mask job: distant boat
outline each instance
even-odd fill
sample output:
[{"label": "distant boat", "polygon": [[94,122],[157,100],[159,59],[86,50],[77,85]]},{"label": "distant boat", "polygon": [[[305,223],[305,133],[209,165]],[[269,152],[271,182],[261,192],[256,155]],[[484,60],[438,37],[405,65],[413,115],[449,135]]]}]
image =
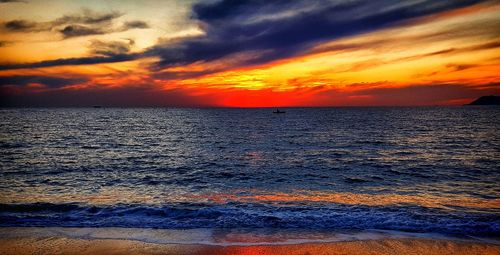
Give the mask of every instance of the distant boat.
[{"label": "distant boat", "polygon": [[102,108],[102,106],[98,105],[95,105],[91,107],[95,108]]},{"label": "distant boat", "polygon": [[287,113],[284,111],[280,111],[279,109],[275,109],[277,110],[273,111],[273,113],[278,114]]}]

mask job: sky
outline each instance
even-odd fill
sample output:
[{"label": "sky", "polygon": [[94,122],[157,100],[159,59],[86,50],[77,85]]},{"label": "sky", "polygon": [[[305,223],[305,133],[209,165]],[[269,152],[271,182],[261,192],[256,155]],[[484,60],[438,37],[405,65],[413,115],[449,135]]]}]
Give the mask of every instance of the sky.
[{"label": "sky", "polygon": [[76,107],[97,105],[124,107],[210,107],[375,106],[462,105],[480,96],[500,94],[500,1],[460,0],[294,0],[170,0],[115,1],[93,0],[0,0],[0,106],[39,107]]}]

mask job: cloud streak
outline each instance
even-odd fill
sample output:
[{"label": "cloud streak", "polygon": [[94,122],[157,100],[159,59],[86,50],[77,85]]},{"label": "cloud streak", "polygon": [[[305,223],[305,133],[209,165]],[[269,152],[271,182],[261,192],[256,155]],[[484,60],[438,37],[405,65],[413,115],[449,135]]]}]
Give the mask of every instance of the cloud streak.
[{"label": "cloud streak", "polygon": [[79,84],[87,81],[89,79],[83,77],[77,78],[68,78],[48,76],[44,76],[30,75],[26,76],[22,75],[17,75],[13,76],[0,76],[0,86],[5,86],[9,85],[14,86],[25,86],[31,84],[41,84],[50,88],[58,88],[63,87],[68,85]]},{"label": "cloud streak", "polygon": [[58,66],[69,65],[84,65],[106,63],[111,63],[128,61],[137,59],[142,57],[142,54],[116,54],[118,55],[104,56],[100,56],[80,58],[76,58],[60,59],[44,61],[33,63],[10,64],[0,65],[0,70],[22,69],[27,68],[37,68]]},{"label": "cloud streak", "polygon": [[125,31],[131,29],[145,29],[150,28],[150,27],[146,22],[138,20],[133,20],[135,21],[128,21],[124,23],[121,30]]},{"label": "cloud streak", "polygon": [[[72,65],[86,65],[106,63],[114,63],[135,60],[144,57],[144,53],[130,53],[131,49],[134,45],[135,41],[131,39],[125,39],[122,41],[112,41],[90,40],[89,51],[92,56],[79,58],[65,58],[52,60],[42,61],[34,63],[4,64],[5,65],[0,64],[0,70],[7,70],[31,68],[38,68],[59,66]],[[2,42],[0,40],[0,47],[2,46]]]},{"label": "cloud streak", "polygon": [[8,31],[25,33],[32,32],[57,32],[65,39],[84,36],[105,34],[126,31],[132,29],[145,29],[150,27],[145,21],[136,20],[124,22],[120,27],[115,26],[115,20],[123,16],[123,13],[115,12],[105,12],[101,13],[92,11],[88,9],[83,9],[82,13],[63,16],[54,20],[46,22],[38,22],[21,19],[8,21],[3,23],[3,28]]}]

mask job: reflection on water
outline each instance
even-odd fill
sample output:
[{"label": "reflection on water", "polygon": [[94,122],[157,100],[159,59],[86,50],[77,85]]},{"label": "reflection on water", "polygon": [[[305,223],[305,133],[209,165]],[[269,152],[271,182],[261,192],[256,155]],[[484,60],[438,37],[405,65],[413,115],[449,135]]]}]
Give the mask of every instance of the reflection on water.
[{"label": "reflection on water", "polygon": [[298,191],[291,193],[284,193],[280,192],[272,194],[263,192],[258,192],[259,194],[248,195],[226,194],[212,194],[199,196],[202,198],[218,203],[226,203],[234,201],[241,202],[263,202],[286,203],[306,203],[310,202],[327,203],[334,203],[350,205],[358,205],[379,206],[403,204],[413,204],[419,206],[433,208],[468,207],[473,208],[500,209],[500,199],[484,199],[472,197],[455,195],[441,196],[429,195],[425,194],[419,195],[379,194],[343,193],[313,192],[309,191]]},{"label": "reflection on water", "polygon": [[0,199],[0,203],[34,203],[38,202],[49,203],[79,203],[95,205],[131,204],[158,205],[176,203],[209,203],[224,204],[234,202],[247,203],[329,203],[351,205],[383,206],[387,205],[410,204],[424,207],[433,208],[464,210],[464,208],[479,209],[500,209],[500,198],[488,199],[457,195],[438,196],[426,194],[416,195],[351,193],[352,192],[335,193],[320,191],[291,191],[287,193],[279,192],[272,193],[260,190],[236,190],[231,193],[202,193],[196,194],[178,191],[174,194],[170,193],[158,194],[140,194],[135,189],[125,188],[106,188],[90,194],[55,194],[33,193],[29,195],[16,193],[4,193]]},{"label": "reflection on water", "polygon": [[190,202],[191,201],[192,194],[187,191],[178,190],[174,193],[161,193],[157,192],[153,193],[145,193],[132,188],[118,187],[105,187],[95,192],[89,193],[75,193],[71,194],[61,193],[47,193],[41,188],[33,189],[29,192],[18,193],[10,192],[4,192],[0,198],[0,203],[34,203],[38,202],[47,203],[80,203],[94,205],[134,204],[157,205],[155,204],[182,202]]},{"label": "reflection on water", "polygon": [[500,189],[500,124],[498,107],[447,107],[383,108],[308,108],[287,109],[287,114],[278,116],[269,109],[124,109],[0,109],[0,226],[90,226],[180,228],[217,227],[227,228],[250,227],[301,228],[370,228],[488,235],[500,233],[499,209]]}]

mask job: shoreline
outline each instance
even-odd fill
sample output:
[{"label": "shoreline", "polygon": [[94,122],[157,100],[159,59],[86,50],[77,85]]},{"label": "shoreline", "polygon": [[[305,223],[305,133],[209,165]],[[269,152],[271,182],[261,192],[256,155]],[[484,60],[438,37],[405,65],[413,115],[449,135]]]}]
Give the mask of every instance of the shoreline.
[{"label": "shoreline", "polygon": [[452,241],[425,239],[388,239],[357,241],[279,245],[226,246],[194,244],[156,244],[130,240],[97,239],[89,240],[58,237],[50,238],[26,238],[0,239],[0,254],[10,255],[39,254],[81,254],[85,255],[98,254],[123,255],[142,254],[162,254],[183,255],[192,254],[196,255],[235,254],[260,254],[265,255],[270,254],[287,255],[310,254],[328,254],[332,255],[349,254],[367,255],[372,254],[398,254],[402,255],[418,254],[443,255],[447,254],[464,255],[472,255],[476,254],[487,255],[500,255],[500,246],[491,244],[460,241]]},{"label": "shoreline", "polygon": [[306,254],[361,254],[434,254],[438,255],[451,254],[500,254],[500,243],[494,239],[487,242],[476,239],[463,239],[441,238],[437,236],[406,233],[377,231],[345,233],[326,233],[309,231],[301,234],[292,230],[267,231],[263,230],[242,231],[244,230],[219,231],[207,229],[173,230],[102,228],[53,228],[33,227],[27,228],[5,227],[0,229],[0,254],[114,254],[118,255],[141,254],[170,254],[174,255],[197,254],[281,254],[285,255]]},{"label": "shoreline", "polygon": [[424,233],[406,232],[391,230],[353,230],[307,229],[248,228],[230,229],[210,228],[176,229],[135,228],[119,227],[0,227],[0,239],[39,238],[62,238],[92,240],[114,240],[137,241],[154,244],[195,245],[226,246],[285,245],[331,243],[354,241],[366,241],[388,239],[423,239],[447,241],[470,242],[500,245],[500,238],[476,237],[462,237],[432,233]]}]

